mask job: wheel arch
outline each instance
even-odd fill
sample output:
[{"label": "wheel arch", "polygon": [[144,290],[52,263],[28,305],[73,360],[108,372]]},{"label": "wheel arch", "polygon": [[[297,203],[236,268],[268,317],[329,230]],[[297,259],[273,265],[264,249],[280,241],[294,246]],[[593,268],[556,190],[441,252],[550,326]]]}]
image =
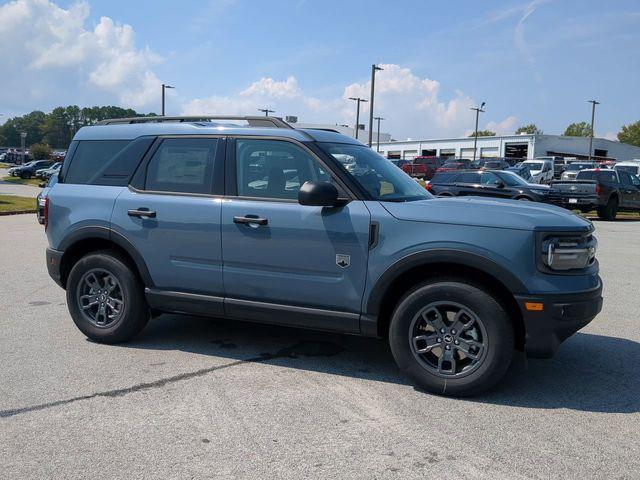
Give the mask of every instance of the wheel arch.
[{"label": "wheel arch", "polygon": [[514,297],[514,293],[528,292],[523,283],[509,271],[490,260],[475,254],[456,250],[433,250],[409,255],[388,268],[375,284],[367,300],[365,319],[376,319],[365,328],[375,330],[367,333],[382,337],[387,337],[393,311],[398,302],[407,291],[417,284],[433,278],[456,276],[470,280],[482,287],[488,289],[503,305],[513,323],[517,349],[523,350],[525,341],[525,327],[520,309]]},{"label": "wheel arch", "polygon": [[61,243],[59,249],[64,252],[60,262],[61,285],[65,288],[69,273],[78,260],[89,253],[100,250],[113,250],[125,258],[146,287],[153,287],[154,285],[145,262],[141,255],[129,241],[122,235],[106,227],[83,227],[71,233]]}]

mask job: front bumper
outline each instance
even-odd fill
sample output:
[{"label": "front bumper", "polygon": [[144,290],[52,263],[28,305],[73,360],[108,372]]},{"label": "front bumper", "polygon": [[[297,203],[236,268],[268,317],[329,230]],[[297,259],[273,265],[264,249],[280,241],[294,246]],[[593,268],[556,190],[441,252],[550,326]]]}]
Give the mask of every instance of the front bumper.
[{"label": "front bumper", "polygon": [[61,260],[64,252],[58,251],[47,247],[46,252],[46,260],[48,272],[51,278],[60,286],[64,288],[61,278]]},{"label": "front bumper", "polygon": [[[591,322],[601,310],[603,302],[602,293],[602,284],[600,280],[598,288],[589,291],[566,294],[516,295],[516,300],[520,308],[526,329],[525,342],[525,349],[528,356],[535,358],[550,358],[555,354],[561,342]],[[543,306],[542,310],[529,310],[525,307],[527,303],[541,303]]]}]

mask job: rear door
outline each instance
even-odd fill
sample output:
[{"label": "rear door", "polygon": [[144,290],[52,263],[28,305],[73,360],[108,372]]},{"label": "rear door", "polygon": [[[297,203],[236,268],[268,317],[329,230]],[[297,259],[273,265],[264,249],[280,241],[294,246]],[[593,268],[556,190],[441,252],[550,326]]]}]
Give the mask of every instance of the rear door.
[{"label": "rear door", "polygon": [[220,223],[225,139],[218,137],[160,137],[153,145],[135,174],[131,185],[120,194],[115,203],[112,218],[112,229],[127,238],[144,259],[155,288],[161,291],[197,293],[221,298],[217,310],[210,313],[222,313],[222,298],[224,294],[222,278],[221,227]]},{"label": "rear door", "polygon": [[363,201],[353,200],[342,207],[328,208],[300,205],[297,200],[299,187],[306,181],[332,181],[341,190],[340,183],[318,157],[303,145],[282,139],[239,138],[230,142],[227,164],[226,198],[222,206],[224,277],[226,294],[225,311],[229,316],[320,328],[356,332],[359,328],[359,315],[367,266],[370,214]]},{"label": "rear door", "polygon": [[621,205],[624,208],[636,208],[640,207],[640,191],[634,181],[635,177],[626,171],[617,170],[617,174],[621,184],[621,189],[623,193]]},{"label": "rear door", "polygon": [[482,190],[482,186],[480,180],[480,174],[476,172],[462,172],[456,177],[455,182],[456,186],[458,189],[458,196],[464,196],[475,195],[480,196],[484,195]]}]

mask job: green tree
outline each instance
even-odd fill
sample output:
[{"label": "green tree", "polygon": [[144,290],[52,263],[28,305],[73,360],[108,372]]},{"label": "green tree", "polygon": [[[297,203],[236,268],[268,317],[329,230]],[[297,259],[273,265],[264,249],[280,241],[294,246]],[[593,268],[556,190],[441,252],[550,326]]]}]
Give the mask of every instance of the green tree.
[{"label": "green tree", "polygon": [[591,133],[591,128],[589,122],[577,122],[569,125],[564,132],[564,136],[585,137],[589,137]]},{"label": "green tree", "polygon": [[[495,134],[497,133],[489,130],[479,130],[477,133],[478,137],[493,136],[497,135]],[[473,137],[475,136],[475,132],[472,132],[469,136],[469,137]]]},{"label": "green tree", "polygon": [[543,132],[542,130],[538,128],[535,124],[530,124],[519,127],[515,132],[515,134],[542,134]]},{"label": "green tree", "polygon": [[29,154],[33,159],[38,160],[48,159],[52,153],[52,149],[50,145],[46,143],[37,143],[29,146]]},{"label": "green tree", "polygon": [[640,147],[640,121],[627,125],[623,125],[620,131],[617,135],[618,141],[628,144],[638,146]]}]

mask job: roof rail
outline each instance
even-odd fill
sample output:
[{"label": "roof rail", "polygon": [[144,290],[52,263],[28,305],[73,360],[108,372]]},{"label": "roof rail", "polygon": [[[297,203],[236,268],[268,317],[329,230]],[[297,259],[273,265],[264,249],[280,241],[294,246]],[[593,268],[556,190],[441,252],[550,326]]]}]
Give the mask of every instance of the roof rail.
[{"label": "roof rail", "polygon": [[166,116],[136,117],[108,119],[97,122],[96,125],[130,124],[143,123],[184,122],[198,122],[216,120],[246,120],[250,127],[261,127],[282,128],[293,129],[293,127],[279,117],[267,116],[227,116],[229,115],[213,116],[204,115],[202,116],[174,116],[170,117]]}]

